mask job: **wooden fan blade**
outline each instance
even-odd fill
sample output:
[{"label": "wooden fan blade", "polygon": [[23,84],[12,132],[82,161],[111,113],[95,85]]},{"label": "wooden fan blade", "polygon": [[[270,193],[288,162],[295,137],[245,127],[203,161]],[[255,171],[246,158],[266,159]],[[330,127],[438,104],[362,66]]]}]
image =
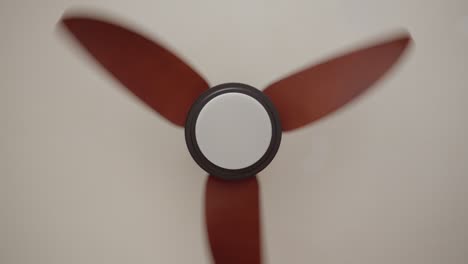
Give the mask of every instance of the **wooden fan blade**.
[{"label": "wooden fan blade", "polygon": [[62,23],[74,37],[89,53],[102,66],[125,87],[147,105],[163,116],[175,125],[184,126],[186,117],[191,106],[201,93],[209,88],[208,83],[193,69],[170,51],[159,44],[131,30],[115,24],[98,19],[78,16],[67,16],[62,19]]},{"label": "wooden fan blade", "polygon": [[258,182],[256,177],[246,179],[237,181],[226,181],[210,176],[207,180],[205,194],[205,214],[208,237],[211,250],[214,261],[219,264],[232,264],[236,263],[251,264],[257,264],[261,263],[260,211],[259,188]]},{"label": "wooden fan blade", "polygon": [[272,100],[279,112],[283,131],[290,131],[304,126],[324,117],[340,108],[368,89],[390,69],[400,57],[410,42],[410,36],[405,34],[397,37],[347,54],[307,68],[268,86],[264,91]]}]

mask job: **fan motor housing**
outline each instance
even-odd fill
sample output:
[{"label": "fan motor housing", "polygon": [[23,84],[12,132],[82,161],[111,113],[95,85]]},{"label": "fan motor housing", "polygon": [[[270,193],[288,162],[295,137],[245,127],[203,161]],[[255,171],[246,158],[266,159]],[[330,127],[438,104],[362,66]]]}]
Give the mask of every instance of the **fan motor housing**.
[{"label": "fan motor housing", "polygon": [[254,176],[268,166],[275,156],[279,148],[281,140],[281,125],[278,113],[270,99],[261,91],[251,86],[240,83],[225,83],[209,89],[200,96],[193,105],[187,117],[185,128],[186,143],[190,153],[199,166],[211,175],[227,180],[238,180]]}]

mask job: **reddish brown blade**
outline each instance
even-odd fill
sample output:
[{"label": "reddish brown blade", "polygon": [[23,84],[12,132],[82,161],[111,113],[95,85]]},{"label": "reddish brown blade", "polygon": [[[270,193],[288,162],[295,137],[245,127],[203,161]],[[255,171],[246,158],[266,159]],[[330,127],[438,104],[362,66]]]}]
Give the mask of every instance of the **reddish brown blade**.
[{"label": "reddish brown blade", "polygon": [[189,66],[167,49],[143,36],[133,31],[112,23],[96,19],[76,16],[63,18],[62,22],[78,41],[105,69],[128,89],[150,107],[176,125],[184,126],[187,114],[192,104],[201,93],[209,88],[207,82]]},{"label": "reddish brown blade", "polygon": [[266,88],[264,92],[269,96],[279,111],[282,126],[284,131],[296,129],[311,123],[337,110],[368,89],[391,68],[402,54],[410,42],[410,35],[404,34],[390,40],[365,48],[344,55],[305,69],[273,84]]},{"label": "reddish brown blade", "polygon": [[261,263],[260,211],[259,204],[259,186],[256,177],[238,181],[224,181],[211,176],[207,179],[205,194],[205,213],[208,237],[212,254],[216,264],[232,264],[236,263],[251,264],[257,264]]}]

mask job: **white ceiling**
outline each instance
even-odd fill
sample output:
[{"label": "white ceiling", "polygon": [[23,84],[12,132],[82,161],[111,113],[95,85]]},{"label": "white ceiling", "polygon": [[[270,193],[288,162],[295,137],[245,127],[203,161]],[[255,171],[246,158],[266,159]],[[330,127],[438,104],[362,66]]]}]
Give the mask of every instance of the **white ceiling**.
[{"label": "white ceiling", "polygon": [[131,25],[169,45],[197,68],[213,85],[230,81],[243,82],[260,88],[294,70],[400,28],[407,28],[414,37],[415,45],[395,70],[372,91],[344,110],[310,127],[285,135],[277,159],[260,175],[265,255],[266,263],[463,264],[468,261],[468,126],[466,115],[468,95],[468,2],[463,0],[331,0],[323,1],[277,0],[119,1],[101,0],[76,1],[64,0],[2,0],[0,4],[0,97],[1,101],[0,202],[0,262],[6,264],[209,263],[210,259],[204,234],[202,200],[205,175],[190,158],[181,129],[177,130],[125,92],[56,30],[56,23],[67,8],[82,7],[104,13]]}]

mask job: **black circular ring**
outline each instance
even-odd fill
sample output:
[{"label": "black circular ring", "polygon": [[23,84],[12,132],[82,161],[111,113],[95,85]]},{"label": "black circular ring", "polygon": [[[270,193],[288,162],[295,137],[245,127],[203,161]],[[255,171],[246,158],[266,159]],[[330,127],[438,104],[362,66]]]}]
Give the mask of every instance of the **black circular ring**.
[{"label": "black circular ring", "polygon": [[[281,125],[278,113],[272,102],[264,93],[257,89],[248,85],[240,83],[225,83],[209,89],[201,95],[192,106],[187,117],[185,128],[185,137],[187,146],[192,157],[200,167],[212,175],[227,180],[238,180],[254,176],[268,166],[275,156],[281,143],[282,131]],[[195,134],[195,129],[197,120],[200,113],[204,106],[211,100],[216,97],[226,93],[240,93],[248,95],[256,100],[264,107],[268,114],[272,125],[272,137],[268,148],[264,155],[255,163],[245,168],[232,170],[223,168],[216,165],[207,159],[200,149]]]}]

